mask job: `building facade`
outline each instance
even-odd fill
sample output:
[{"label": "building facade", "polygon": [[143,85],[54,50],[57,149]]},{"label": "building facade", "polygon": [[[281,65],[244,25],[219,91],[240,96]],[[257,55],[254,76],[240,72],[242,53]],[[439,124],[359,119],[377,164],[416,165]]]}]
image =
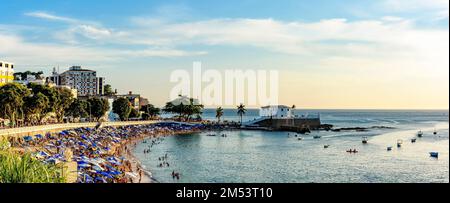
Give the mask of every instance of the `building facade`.
[{"label": "building facade", "polygon": [[14,79],[14,64],[8,62],[0,61],[0,86],[4,85],[5,84],[13,81]]},{"label": "building facade", "polygon": [[125,95],[117,95],[114,97],[119,98],[125,98],[129,100],[131,104],[134,109],[139,111],[140,107],[140,94],[133,94],[132,90],[131,92],[130,90],[129,93]]},{"label": "building facade", "polygon": [[260,111],[260,116],[263,117],[270,117],[274,118],[287,119],[295,117],[295,116],[293,112],[293,108],[283,105],[276,105],[272,106],[266,106],[261,108]]},{"label": "building facade", "polygon": [[81,68],[81,66],[71,66],[69,70],[62,73],[58,74],[54,68],[52,75],[49,77],[49,81],[59,86],[67,86],[73,89],[76,89],[78,96],[84,97],[89,96],[96,96],[103,95],[104,91],[105,78],[101,77],[97,77],[96,71]]}]

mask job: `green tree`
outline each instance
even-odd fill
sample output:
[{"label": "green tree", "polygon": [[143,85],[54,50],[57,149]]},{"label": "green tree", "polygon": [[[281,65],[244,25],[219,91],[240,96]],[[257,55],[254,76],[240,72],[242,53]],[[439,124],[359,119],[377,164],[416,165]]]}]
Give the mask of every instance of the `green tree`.
[{"label": "green tree", "polygon": [[24,86],[20,84],[16,83],[8,83],[0,88],[0,117],[7,118],[11,121],[11,126],[15,126],[18,118],[23,118],[24,114],[23,112],[24,98],[30,95],[30,91]]},{"label": "green tree", "polygon": [[84,118],[88,116],[89,115],[88,111],[89,103],[86,101],[81,100],[79,99],[75,99],[74,102],[72,102],[68,109],[66,111],[66,116],[69,116],[75,118]]},{"label": "green tree", "polygon": [[122,121],[127,120],[132,110],[131,104],[128,99],[124,98],[117,98],[113,103],[113,112],[119,115],[119,116]]},{"label": "green tree", "polygon": [[47,97],[43,94],[39,92],[39,93],[24,98],[24,106],[25,120],[28,122],[32,123],[36,120],[39,122],[41,119],[42,112],[48,107],[49,101]]},{"label": "green tree", "polygon": [[57,96],[58,98],[55,107],[54,106],[57,119],[60,122],[62,122],[65,112],[70,106],[74,100],[74,98],[72,93],[69,88],[61,87],[60,88],[56,88],[57,92]]},{"label": "green tree", "polygon": [[104,87],[104,95],[105,95],[109,96],[114,95],[114,91],[112,90],[112,86],[110,84],[106,84]]},{"label": "green tree", "polygon": [[175,102],[167,102],[163,110],[163,111],[171,113],[178,114],[180,118],[182,118],[188,121],[190,120],[190,119],[193,115],[197,115],[199,117],[201,113],[202,115],[202,109],[205,107],[201,104],[196,104],[194,99],[192,98],[185,98],[180,96],[180,98]]},{"label": "green tree", "polygon": [[[144,113],[148,115],[149,118],[154,118],[159,115],[160,115],[161,109],[156,107],[155,106],[151,104],[146,104],[148,105],[142,106],[140,110],[144,112]],[[143,117],[145,120],[144,116],[143,114]]]},{"label": "green tree", "polygon": [[99,98],[91,98],[89,99],[88,100],[88,107],[87,109],[92,117],[97,121],[101,119],[100,118],[104,116],[109,109],[109,105],[108,100]]},{"label": "green tree", "polygon": [[221,117],[223,116],[224,112],[223,108],[222,107],[218,107],[216,110],[216,118],[218,119],[218,123],[220,123]]},{"label": "green tree", "polygon": [[139,118],[140,116],[140,115],[139,111],[133,108],[132,107],[130,114],[129,113],[129,118]]},{"label": "green tree", "polygon": [[237,113],[240,117],[240,123],[242,126],[243,114],[244,116],[247,110],[245,109],[245,105],[242,104],[242,103],[238,106],[237,107],[237,111],[238,109]]},{"label": "green tree", "polygon": [[61,101],[59,101],[60,97],[59,94],[56,88],[53,88],[47,85],[42,85],[33,83],[29,83],[28,85],[31,89],[33,94],[41,93],[45,95],[48,98],[49,102],[47,106],[41,113],[44,116],[40,117],[43,118],[48,114],[56,111],[56,110],[59,105],[58,103]]}]

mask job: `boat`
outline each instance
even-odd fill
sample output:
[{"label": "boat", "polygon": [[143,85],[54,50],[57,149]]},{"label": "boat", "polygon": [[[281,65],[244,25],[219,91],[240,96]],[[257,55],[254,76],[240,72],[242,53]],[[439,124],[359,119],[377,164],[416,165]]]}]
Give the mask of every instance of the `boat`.
[{"label": "boat", "polygon": [[400,139],[398,140],[397,141],[397,147],[400,148],[402,146],[403,142],[404,141]]},{"label": "boat", "polygon": [[414,139],[411,139],[411,143],[415,143],[417,139],[416,138],[412,138]]},{"label": "boat", "polygon": [[345,151],[348,153],[357,153],[359,152],[355,149],[353,150],[350,149],[350,150]]},{"label": "boat", "polygon": [[316,135],[312,137],[315,139],[320,139],[322,137],[318,135]]},{"label": "boat", "polygon": [[433,133],[435,135],[437,135],[437,131],[435,129]]},{"label": "boat", "polygon": [[437,152],[431,152],[429,153],[431,157],[438,158],[439,153]]},{"label": "boat", "polygon": [[423,132],[421,131],[419,131],[417,135],[419,137],[423,137]]},{"label": "boat", "polygon": [[299,137],[298,140],[303,140],[303,137]]},{"label": "boat", "polygon": [[362,143],[365,144],[369,143],[368,142],[368,138],[367,137],[363,137]]},{"label": "boat", "polygon": [[217,135],[214,134],[209,134],[206,136],[211,136],[212,137]]},{"label": "boat", "polygon": [[329,148],[330,145],[324,145],[324,148]]},{"label": "boat", "polygon": [[387,151],[392,151],[392,146],[388,146],[390,147],[387,147]]}]

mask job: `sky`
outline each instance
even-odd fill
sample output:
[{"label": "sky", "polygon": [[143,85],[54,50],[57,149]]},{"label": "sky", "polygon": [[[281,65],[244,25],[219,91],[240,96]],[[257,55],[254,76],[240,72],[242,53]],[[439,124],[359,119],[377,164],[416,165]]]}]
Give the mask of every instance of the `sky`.
[{"label": "sky", "polygon": [[49,0],[32,1],[20,0],[0,0],[2,11],[0,18],[0,60],[14,62],[16,71],[42,70],[49,75],[54,66],[63,71],[74,65],[96,70],[99,76],[104,76],[109,83],[121,93],[132,91],[148,98],[151,103],[160,106],[169,100],[169,93],[175,84],[169,81],[172,71],[179,69],[191,71],[193,62],[200,61],[204,70],[211,69],[222,71],[228,69],[279,70],[279,103],[310,109],[449,109],[449,0],[316,0],[231,0],[227,1],[211,0],[156,0],[152,1],[142,0],[125,1]]}]

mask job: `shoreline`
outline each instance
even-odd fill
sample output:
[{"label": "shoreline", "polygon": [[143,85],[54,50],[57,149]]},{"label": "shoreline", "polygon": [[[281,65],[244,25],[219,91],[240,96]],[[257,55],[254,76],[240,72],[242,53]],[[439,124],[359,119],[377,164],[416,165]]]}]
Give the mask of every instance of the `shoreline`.
[{"label": "shoreline", "polygon": [[162,133],[154,135],[148,135],[142,134],[135,137],[129,140],[124,141],[119,147],[118,155],[123,156],[130,164],[131,171],[129,171],[137,176],[130,179],[126,183],[161,183],[157,179],[153,178],[152,173],[149,169],[145,168],[138,159],[133,152],[133,151],[139,143],[146,139],[151,138],[174,136],[184,135],[203,131],[199,130],[191,130],[189,131],[182,131],[167,133]]}]

